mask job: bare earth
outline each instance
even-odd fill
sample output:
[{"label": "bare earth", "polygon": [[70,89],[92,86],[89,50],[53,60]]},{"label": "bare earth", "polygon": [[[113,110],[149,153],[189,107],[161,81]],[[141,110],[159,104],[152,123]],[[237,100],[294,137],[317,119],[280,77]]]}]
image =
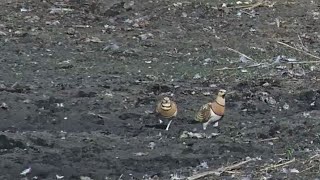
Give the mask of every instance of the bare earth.
[{"label": "bare earth", "polygon": [[[0,180],[29,179],[53,180],[61,178],[70,180],[77,179],[87,180],[118,179],[184,179],[198,173],[219,169],[220,171],[198,179],[319,179],[320,163],[319,145],[320,141],[320,104],[319,63],[315,62],[320,60],[320,3],[316,0],[283,0],[257,1],[239,4],[232,0],[192,0],[188,1],[166,0],[105,1],[101,0],[45,0],[41,1],[3,0],[0,4],[0,104],[0,173]],[[200,124],[192,124],[195,111],[203,104],[212,100],[219,88],[225,88],[228,93],[226,97],[226,114],[218,130],[210,126],[204,133]],[[164,130],[153,112],[158,99],[165,95],[172,96],[179,106],[179,112],[169,131]],[[217,135],[202,138],[183,136],[191,132]],[[250,160],[236,168],[220,169],[246,160]],[[29,168],[30,172],[20,173]]]}]

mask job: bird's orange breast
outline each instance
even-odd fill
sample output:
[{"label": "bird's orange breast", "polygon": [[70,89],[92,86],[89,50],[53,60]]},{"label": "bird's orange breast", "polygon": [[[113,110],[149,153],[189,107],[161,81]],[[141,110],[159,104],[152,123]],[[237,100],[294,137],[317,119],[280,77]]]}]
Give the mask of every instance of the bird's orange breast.
[{"label": "bird's orange breast", "polygon": [[211,105],[212,111],[216,114],[220,116],[223,116],[225,111],[225,106],[220,104],[216,102],[213,102]]}]

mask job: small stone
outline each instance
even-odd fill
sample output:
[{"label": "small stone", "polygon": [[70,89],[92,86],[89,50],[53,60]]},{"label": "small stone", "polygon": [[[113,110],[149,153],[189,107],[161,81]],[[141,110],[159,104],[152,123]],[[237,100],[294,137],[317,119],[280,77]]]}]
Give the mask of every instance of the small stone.
[{"label": "small stone", "polygon": [[76,32],[77,31],[73,28],[68,28],[67,32],[65,32],[69,35],[74,35]]},{"label": "small stone", "polygon": [[87,176],[80,176],[80,180],[93,180],[93,179]]},{"label": "small stone", "polygon": [[266,82],[261,86],[266,87],[270,86],[270,83]]},{"label": "small stone", "polygon": [[209,87],[214,88],[218,86],[215,84],[210,84]]},{"label": "small stone", "polygon": [[248,63],[249,61],[245,56],[241,55],[240,58],[240,62],[244,63]]},{"label": "small stone", "polygon": [[181,17],[185,17],[183,18],[187,17],[187,13],[183,12],[181,16]]},{"label": "small stone", "polygon": [[134,1],[128,1],[130,2],[125,2],[123,6],[124,8],[124,9],[128,10],[132,9],[132,8],[134,5]]},{"label": "small stone", "polygon": [[150,149],[154,149],[156,145],[154,142],[150,142],[148,146]]},{"label": "small stone", "polygon": [[5,110],[8,109],[8,105],[4,102],[2,102],[0,106],[0,108],[5,109]]},{"label": "small stone", "polygon": [[142,40],[146,40],[154,37],[152,33],[145,33],[147,34],[143,34],[139,35],[139,38]]},{"label": "small stone", "polygon": [[294,168],[289,170],[291,171],[289,172],[294,173],[299,173],[299,170],[298,170]]},{"label": "small stone", "polygon": [[200,79],[201,77],[202,76],[198,73],[194,75],[193,79]]},{"label": "small stone", "polygon": [[103,50],[104,51],[110,51],[108,50],[112,51],[116,51],[119,50],[120,47],[116,44],[114,43],[110,43],[110,44],[104,47]]}]

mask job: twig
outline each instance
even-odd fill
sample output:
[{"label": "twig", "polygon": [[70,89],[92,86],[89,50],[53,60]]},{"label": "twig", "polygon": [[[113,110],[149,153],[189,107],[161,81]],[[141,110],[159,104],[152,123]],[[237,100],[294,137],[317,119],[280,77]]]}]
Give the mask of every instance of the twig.
[{"label": "twig", "polygon": [[226,49],[232,51],[241,55],[247,58],[247,59],[254,60],[252,58],[236,50],[229,47],[226,47]]},{"label": "twig", "polygon": [[237,9],[241,8],[245,9],[249,9],[250,10],[260,6],[264,6],[273,7],[276,2],[275,2],[268,4],[264,0],[260,0],[257,2],[252,4],[239,6],[230,7],[230,8]]},{"label": "twig", "polygon": [[309,162],[309,165],[311,163],[313,159],[319,157],[320,155],[318,154],[316,154],[312,156],[307,160],[302,163],[305,164],[308,162]]},{"label": "twig", "polygon": [[301,61],[299,62],[287,62],[287,64],[309,64],[316,63],[320,63],[320,61]]},{"label": "twig", "polygon": [[314,159],[314,158],[319,156],[319,154],[316,154],[312,156],[309,158],[309,160]]},{"label": "twig", "polygon": [[236,171],[225,171],[225,173],[234,174],[240,174],[242,172]]},{"label": "twig", "polygon": [[278,140],[279,138],[280,137],[275,137],[273,138],[263,139],[258,142],[262,142],[275,140]]},{"label": "twig", "polygon": [[277,43],[285,46],[295,50],[303,53],[310,56],[320,60],[320,57],[317,56],[302,50],[289,45],[280,41],[277,41]]},{"label": "twig", "polygon": [[301,45],[304,50],[308,51],[308,49],[307,49],[302,41],[302,40],[299,34],[298,33],[298,37]]},{"label": "twig", "polygon": [[291,163],[295,162],[295,158],[292,159],[292,160],[279,164],[269,166],[265,168],[260,170],[261,171],[266,171],[270,169],[272,169],[283,166],[287,165]]},{"label": "twig", "polygon": [[91,112],[88,112],[89,116],[90,115],[96,116],[102,119],[107,119],[107,117],[102,115]]},{"label": "twig", "polygon": [[299,172],[301,173],[309,170],[315,167],[313,164],[312,166],[305,169]]},{"label": "twig", "polygon": [[188,177],[187,180],[194,180],[210,175],[219,175],[224,172],[233,170],[234,169],[238,168],[244,164],[248,163],[248,162],[252,161],[252,159],[248,159],[250,160],[243,161],[233,165],[225,167],[218,168],[217,170],[213,170],[204,172]]},{"label": "twig", "polygon": [[246,68],[250,68],[257,67],[262,65],[266,65],[265,64],[259,63],[258,64],[254,64],[249,66],[244,66],[246,67],[241,66],[233,68],[227,67],[216,69],[215,70],[215,71],[230,70],[242,69]]}]

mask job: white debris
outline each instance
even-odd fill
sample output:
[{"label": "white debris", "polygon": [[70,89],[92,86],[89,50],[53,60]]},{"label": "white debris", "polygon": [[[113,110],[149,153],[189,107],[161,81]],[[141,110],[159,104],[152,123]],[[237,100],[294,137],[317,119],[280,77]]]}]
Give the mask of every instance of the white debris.
[{"label": "white debris", "polygon": [[22,8],[21,7],[20,12],[26,12],[30,11],[30,9]]},{"label": "white debris", "polygon": [[180,2],[176,2],[178,3],[173,3],[173,6],[178,7],[182,6],[182,3]]},{"label": "white debris", "polygon": [[306,118],[310,118],[311,117],[310,112],[303,112],[303,116]]},{"label": "white debris", "polygon": [[204,133],[195,133],[186,131],[182,131],[184,132],[180,135],[181,140],[183,138],[195,138],[200,139],[207,138],[206,134]]},{"label": "white debris", "polygon": [[103,49],[103,51],[110,51],[108,50],[114,51],[118,50],[120,47],[115,43],[110,43],[110,44],[105,46]]},{"label": "white debris", "polygon": [[102,43],[103,42],[100,38],[96,37],[89,37],[85,39],[85,42],[89,42],[98,43]]},{"label": "white debris", "polygon": [[243,55],[241,55],[240,58],[240,62],[244,63],[248,63],[250,61]]},{"label": "white debris", "polygon": [[209,167],[207,162],[205,161],[204,161],[200,163],[201,164],[196,167],[203,169],[208,169]]},{"label": "white debris", "polygon": [[139,35],[139,38],[142,40],[152,39],[154,36],[152,33],[145,33],[147,34],[143,34]]},{"label": "white debris", "polygon": [[57,13],[68,12],[72,12],[73,10],[74,9],[66,8],[60,8],[52,7],[51,9],[50,7],[50,12],[48,13],[52,14]]},{"label": "white debris", "polygon": [[26,169],[21,172],[20,175],[26,176],[25,175],[31,172],[31,167],[30,167]]},{"label": "white debris", "polygon": [[125,2],[123,6],[125,10],[126,9],[131,9],[132,7],[133,5],[134,7],[134,1],[128,1],[130,2]]},{"label": "white debris", "polygon": [[187,17],[187,13],[183,12],[182,13],[181,17],[185,17],[183,18]]},{"label": "white debris", "polygon": [[200,79],[201,77],[202,76],[198,73],[194,75],[193,79]]},{"label": "white debris", "polygon": [[214,88],[218,86],[215,84],[210,84],[209,87]]},{"label": "white debris", "polygon": [[61,107],[60,108],[64,107],[64,104],[62,103],[57,103],[57,107]]},{"label": "white debris", "polygon": [[154,142],[150,142],[148,146],[150,149],[154,149],[156,145]]},{"label": "white debris", "polygon": [[270,86],[270,83],[267,82],[265,83],[261,86],[266,87]]},{"label": "white debris", "polygon": [[133,154],[136,156],[144,156],[148,155],[148,153],[142,152],[138,152]]},{"label": "white debris", "polygon": [[203,95],[208,96],[212,94],[209,92],[203,92]]},{"label": "white debris", "polygon": [[63,179],[64,177],[65,176],[61,176],[57,174],[56,173],[56,178],[59,179]]},{"label": "white debris", "polygon": [[80,176],[80,180],[93,180],[93,179],[87,176]]},{"label": "white debris", "polygon": [[299,170],[298,170],[294,168],[289,170],[291,171],[289,172],[294,173],[299,173]]},{"label": "white debris", "polygon": [[2,102],[0,106],[0,108],[4,109],[8,109],[8,105],[4,102]]},{"label": "white debris", "polygon": [[288,110],[289,108],[289,106],[286,102],[283,106],[283,109]]}]

